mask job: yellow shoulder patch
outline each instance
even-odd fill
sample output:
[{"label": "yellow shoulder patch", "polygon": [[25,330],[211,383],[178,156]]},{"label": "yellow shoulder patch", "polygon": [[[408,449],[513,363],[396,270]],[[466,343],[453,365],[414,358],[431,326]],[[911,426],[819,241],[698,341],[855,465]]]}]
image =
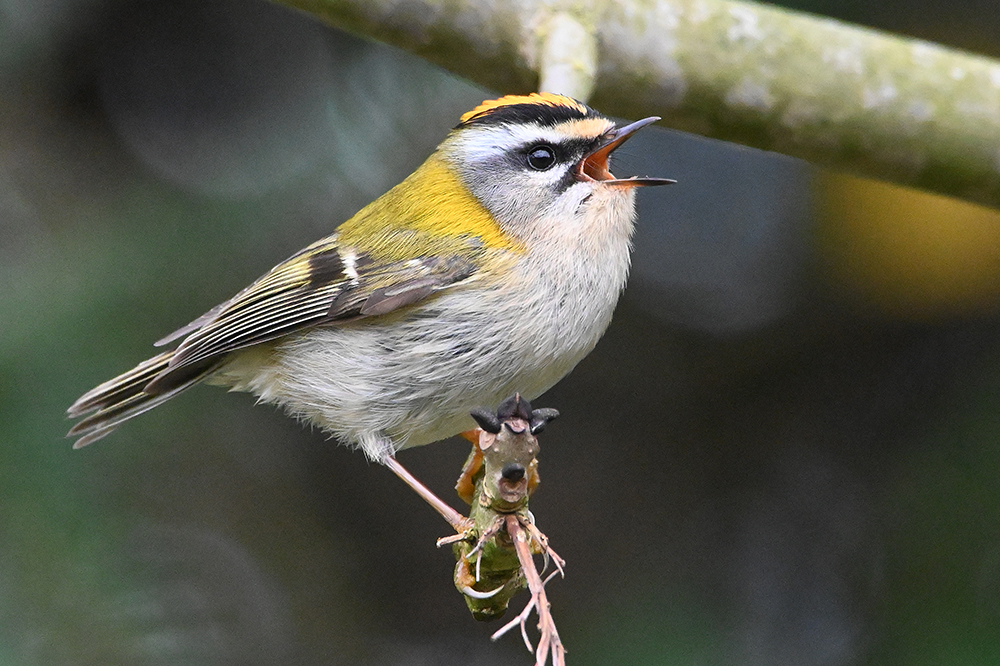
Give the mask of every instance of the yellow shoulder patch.
[{"label": "yellow shoulder patch", "polygon": [[434,153],[410,176],[338,227],[338,234],[345,245],[356,247],[380,259],[397,260],[454,252],[456,247],[465,247],[473,237],[483,248],[521,251],[520,243],[505,233],[485,207],[468,190],[438,153]]}]

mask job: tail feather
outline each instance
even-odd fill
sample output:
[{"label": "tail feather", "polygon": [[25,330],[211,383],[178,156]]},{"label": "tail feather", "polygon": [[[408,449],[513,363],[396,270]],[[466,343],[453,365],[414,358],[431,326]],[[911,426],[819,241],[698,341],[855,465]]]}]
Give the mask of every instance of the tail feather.
[{"label": "tail feather", "polygon": [[97,386],[80,397],[67,411],[68,416],[75,418],[90,412],[113,404],[138,392],[150,381],[167,368],[173,352],[167,351],[141,363],[134,368],[120,375]]},{"label": "tail feather", "polygon": [[122,423],[157,406],[199,382],[217,366],[215,362],[194,367],[171,382],[172,386],[162,392],[151,393],[144,391],[147,385],[167,370],[173,351],[167,351],[143,362],[131,370],[96,387],[79,398],[68,410],[69,417],[88,416],[79,422],[67,433],[68,437],[79,436],[73,448],[80,448],[101,439]]}]

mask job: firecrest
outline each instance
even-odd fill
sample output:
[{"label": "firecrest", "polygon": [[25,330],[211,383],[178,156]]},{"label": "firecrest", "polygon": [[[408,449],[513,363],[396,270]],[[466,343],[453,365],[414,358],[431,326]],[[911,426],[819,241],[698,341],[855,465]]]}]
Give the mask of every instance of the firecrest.
[{"label": "firecrest", "polygon": [[615,178],[608,168],[609,155],[637,130],[659,119],[652,117],[621,127],[583,104],[565,96],[545,93],[488,100],[467,114],[416,172],[338,227],[333,234],[301,250],[230,299],[157,342],[157,346],[180,343],[83,395],[67,410],[71,417],[87,416],[69,431],[79,448],[102,438],[126,421],[165,402],[201,381],[250,392],[364,451],[374,461],[387,462],[401,449],[430,443],[475,427],[469,413],[475,406],[494,406],[516,391],[530,400],[551,387],[591,351],[608,325],[629,269],[637,187],[674,182],[658,178]]}]

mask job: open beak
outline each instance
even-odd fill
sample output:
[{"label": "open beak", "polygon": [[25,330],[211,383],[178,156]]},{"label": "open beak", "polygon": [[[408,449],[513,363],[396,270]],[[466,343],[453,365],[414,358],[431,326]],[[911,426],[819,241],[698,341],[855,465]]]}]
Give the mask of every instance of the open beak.
[{"label": "open beak", "polygon": [[615,178],[608,169],[608,160],[612,152],[622,145],[628,138],[638,130],[661,119],[655,116],[643,119],[612,131],[609,137],[590,153],[582,158],[575,168],[574,174],[577,180],[582,181],[600,182],[604,185],[627,187],[648,186],[671,184],[677,182],[671,179],[643,177],[633,177],[621,179]]}]

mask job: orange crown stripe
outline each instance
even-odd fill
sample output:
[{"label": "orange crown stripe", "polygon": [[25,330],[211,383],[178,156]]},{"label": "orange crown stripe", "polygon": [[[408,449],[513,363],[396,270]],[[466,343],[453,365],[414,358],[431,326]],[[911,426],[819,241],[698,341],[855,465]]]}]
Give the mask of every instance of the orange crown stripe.
[{"label": "orange crown stripe", "polygon": [[562,106],[571,108],[587,114],[588,108],[575,99],[559,94],[543,92],[541,93],[531,93],[527,95],[507,95],[494,100],[486,100],[474,109],[462,115],[460,119],[460,123],[465,123],[478,116],[492,112],[501,107],[518,104],[536,104],[552,106]]}]

